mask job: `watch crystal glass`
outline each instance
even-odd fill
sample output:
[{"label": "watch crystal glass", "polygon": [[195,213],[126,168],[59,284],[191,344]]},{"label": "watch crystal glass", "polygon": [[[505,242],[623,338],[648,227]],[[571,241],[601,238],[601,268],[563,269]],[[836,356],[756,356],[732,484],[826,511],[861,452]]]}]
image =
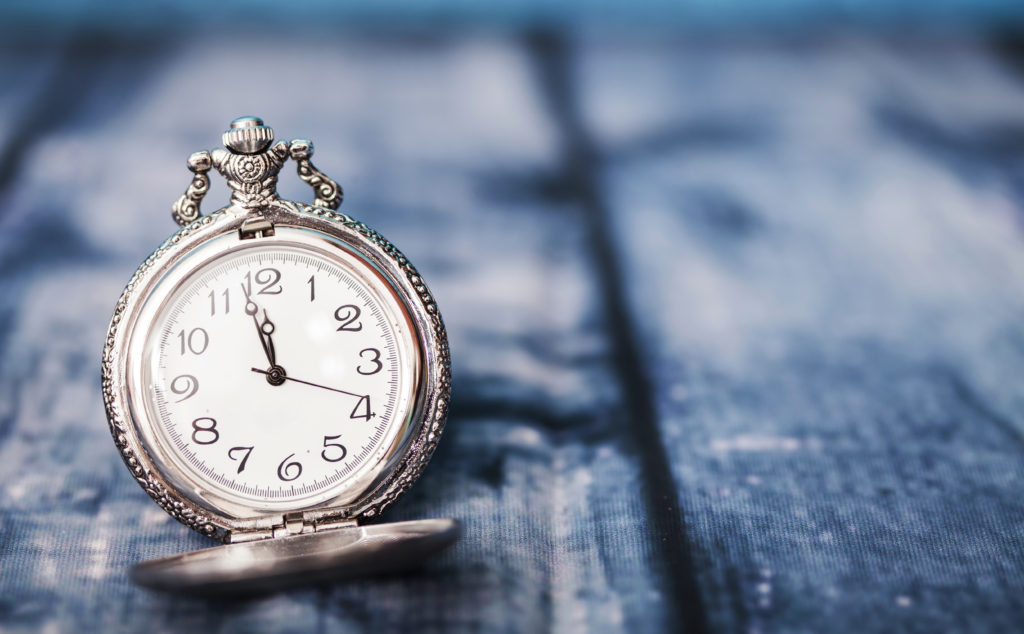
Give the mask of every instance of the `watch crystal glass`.
[{"label": "watch crystal glass", "polygon": [[267,511],[308,507],[333,497],[390,454],[412,410],[419,359],[412,326],[397,295],[375,269],[361,257],[341,249],[324,250],[289,241],[285,229],[283,239],[238,245],[195,266],[178,265],[184,276],[170,272],[151,296],[160,304],[146,307],[137,332],[144,340],[133,388],[145,396],[144,416],[150,419],[148,443],[158,444],[191,487],[212,496],[246,501],[254,508]]}]

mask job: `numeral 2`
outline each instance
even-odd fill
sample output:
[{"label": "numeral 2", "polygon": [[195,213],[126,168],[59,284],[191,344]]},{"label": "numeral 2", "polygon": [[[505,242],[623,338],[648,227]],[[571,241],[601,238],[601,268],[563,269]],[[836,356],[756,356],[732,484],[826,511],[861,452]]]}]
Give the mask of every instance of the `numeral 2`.
[{"label": "numeral 2", "polygon": [[337,328],[337,331],[350,331],[355,332],[363,330],[361,322],[354,324],[358,319],[361,313],[360,307],[351,304],[340,306],[335,312],[333,317],[342,324]]}]

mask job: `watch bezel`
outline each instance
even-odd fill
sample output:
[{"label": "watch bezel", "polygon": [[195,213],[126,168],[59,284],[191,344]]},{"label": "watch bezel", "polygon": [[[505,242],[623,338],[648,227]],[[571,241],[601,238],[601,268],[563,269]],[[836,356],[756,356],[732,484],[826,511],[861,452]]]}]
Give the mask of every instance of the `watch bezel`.
[{"label": "watch bezel", "polygon": [[271,511],[255,508],[244,502],[225,501],[198,493],[158,449],[145,441],[140,426],[146,417],[136,416],[128,375],[131,370],[133,333],[149,296],[174,267],[209,242],[237,232],[255,215],[252,211],[231,205],[199,219],[174,234],[140,265],[123,292],[114,311],[104,348],[102,373],[104,399],[111,433],[124,461],[142,487],[172,516],[200,533],[225,541],[235,541],[255,533],[271,535],[284,516],[300,513],[304,520],[316,523],[374,518],[413,485],[431,456],[444,425],[450,391],[450,360],[445,329],[434,299],[410,261],[379,233],[346,215],[322,208],[289,201],[279,201],[258,211],[258,215],[278,229],[292,228],[326,237],[326,242],[353,252],[373,266],[390,287],[406,311],[420,358],[407,428],[397,433],[385,460],[378,461],[355,486],[339,487],[337,495],[313,505]]}]

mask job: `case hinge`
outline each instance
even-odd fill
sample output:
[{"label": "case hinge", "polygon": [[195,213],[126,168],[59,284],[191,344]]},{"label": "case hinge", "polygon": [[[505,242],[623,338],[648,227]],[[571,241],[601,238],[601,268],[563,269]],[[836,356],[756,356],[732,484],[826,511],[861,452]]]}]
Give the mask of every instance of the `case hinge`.
[{"label": "case hinge", "polygon": [[306,533],[315,532],[316,528],[315,523],[311,523],[304,520],[301,513],[288,513],[283,516],[283,521],[281,525],[273,527],[272,531],[275,538]]},{"label": "case hinge", "polygon": [[357,520],[345,518],[318,518],[306,516],[300,512],[284,514],[282,524],[272,528],[274,538],[310,533],[339,528],[357,526]]},{"label": "case hinge", "polygon": [[354,527],[358,526],[358,521],[350,518],[328,517],[318,517],[309,513],[295,512],[285,514],[276,519],[269,522],[265,519],[258,521],[258,524],[244,529],[237,529],[232,532],[230,539],[231,543],[247,542],[305,534],[341,528]]},{"label": "case hinge", "polygon": [[239,229],[239,238],[243,240],[247,239],[260,238],[274,235],[274,225],[261,215],[256,215],[243,222]]}]

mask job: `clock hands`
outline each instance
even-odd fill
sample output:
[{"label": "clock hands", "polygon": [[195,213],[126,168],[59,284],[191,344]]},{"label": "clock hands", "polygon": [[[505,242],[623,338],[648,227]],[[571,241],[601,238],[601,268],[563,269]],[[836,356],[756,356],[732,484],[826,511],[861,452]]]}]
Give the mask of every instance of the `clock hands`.
[{"label": "clock hands", "polygon": [[250,368],[252,372],[264,375],[268,383],[274,386],[280,386],[286,381],[290,381],[355,397],[360,398],[360,404],[356,405],[357,410],[365,400],[366,418],[374,415],[369,408],[369,396],[334,388],[308,381],[287,376],[285,369],[276,363],[276,353],[272,338],[275,328],[274,323],[270,320],[265,308],[263,310],[263,318],[262,323],[258,317],[260,308],[252,299],[244,283],[241,288],[246,299],[245,313],[251,317],[255,326],[269,364],[269,369],[265,370],[254,367]]},{"label": "clock hands", "polygon": [[263,309],[263,319],[262,324],[257,317],[260,308],[252,299],[243,282],[241,286],[246,299],[245,313],[251,316],[256,327],[259,338],[269,364],[269,370],[260,372],[266,375],[268,383],[275,386],[283,384],[286,378],[286,373],[283,367],[277,364],[275,350],[272,337],[276,327],[269,318],[265,309]]},{"label": "clock hands", "polygon": [[[362,398],[366,396],[339,389],[326,386],[308,381],[303,380],[284,375],[283,370],[280,376],[280,380],[282,383],[287,380],[306,385],[357,397]],[[272,370],[270,371],[260,369],[255,367],[250,370],[256,373],[262,374],[267,376],[268,381],[270,381]]]}]

